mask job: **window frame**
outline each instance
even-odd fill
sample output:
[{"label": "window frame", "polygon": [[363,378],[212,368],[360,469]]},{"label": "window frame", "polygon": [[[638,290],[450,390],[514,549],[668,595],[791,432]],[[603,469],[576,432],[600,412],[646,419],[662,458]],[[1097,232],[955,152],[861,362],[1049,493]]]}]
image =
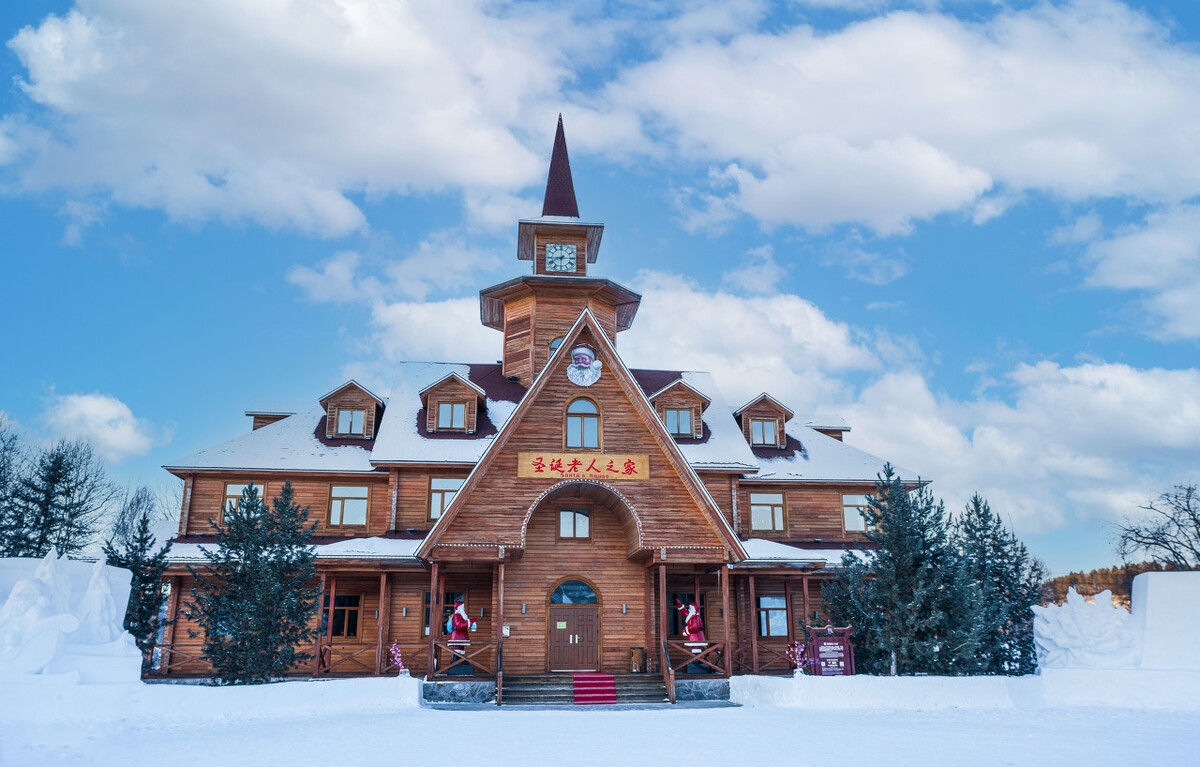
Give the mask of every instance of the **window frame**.
[{"label": "window frame", "polygon": [[[332,605],[330,605],[330,595],[327,591],[322,598],[322,611],[320,625],[320,636],[335,640],[339,639],[344,642],[364,642],[364,635],[365,595],[357,593],[351,594],[336,593]],[[354,626],[356,633],[352,636],[345,633],[349,623],[348,619],[350,615],[354,615]],[[338,612],[342,613],[342,634],[335,633]],[[353,605],[345,604],[339,606],[336,601],[356,599],[358,603]]]},{"label": "window frame", "polygon": [[[341,437],[366,437],[366,408],[356,407],[346,407],[336,406],[333,408],[336,416],[334,427],[334,435]],[[350,426],[349,430],[342,430],[342,413],[349,414],[350,420]],[[354,418],[356,414],[359,416],[359,421],[360,430],[354,431]]]},{"label": "window frame", "polygon": [[[446,508],[453,500],[465,482],[465,478],[437,476],[429,476],[427,484],[427,520],[436,522],[444,515]],[[438,481],[451,482],[458,482],[457,487],[452,489],[446,487],[434,488],[434,482]],[[433,500],[435,493],[440,497],[440,506],[437,516],[433,514]],[[445,497],[447,493],[451,493],[449,499]]]},{"label": "window frame", "polygon": [[[370,512],[371,488],[370,484],[364,485],[336,485],[330,484],[328,492],[328,514],[326,518],[326,528],[360,528],[365,529],[369,526]],[[363,500],[365,504],[363,523],[345,523],[345,504],[346,500]],[[362,488],[366,490],[366,496],[348,495],[336,495],[335,490],[346,488]],[[333,519],[333,508],[336,501],[342,502],[339,514],[339,521],[335,523]]]},{"label": "window frame", "polygon": [[[862,534],[868,532],[870,527],[864,510],[870,505],[867,499],[867,494],[842,494],[842,516],[843,532],[848,533],[857,533]],[[851,508],[857,509],[862,526],[853,528],[847,526],[847,514]],[[861,498],[863,503],[850,503],[846,501],[851,498]]]},{"label": "window frame", "polygon": [[[787,599],[786,595],[772,594],[757,595],[755,630],[759,639],[787,639],[789,626]],[[783,634],[769,633],[771,626],[771,617],[772,613],[783,613]],[[762,602],[768,599],[782,601],[780,606],[765,607]]]},{"label": "window frame", "polygon": [[[663,414],[663,422],[669,434],[676,437],[694,437],[694,429],[695,417],[694,408],[690,407],[664,407]],[[679,423],[679,415],[687,413],[688,427],[685,431]],[[676,425],[674,430],[671,426],[671,414],[675,414],[676,418]]]},{"label": "window frame", "polygon": [[[437,402],[437,411],[435,421],[435,429],[438,431],[467,431],[468,402],[461,400],[446,400]],[[443,421],[442,416],[443,408],[449,408],[449,425],[443,425]],[[460,408],[462,419],[461,425],[454,425],[455,418]]]},{"label": "window frame", "polygon": [[[225,493],[224,499],[221,506],[220,515],[222,523],[227,523],[228,506],[231,501],[235,504],[235,508],[240,507],[240,498],[245,488],[252,485],[259,488],[259,499],[266,505],[266,480],[260,481],[250,480],[241,484],[228,482],[223,483],[223,489]],[[230,495],[229,490],[230,486],[237,486],[242,489],[235,495]]]},{"label": "window frame", "polygon": [[[558,520],[556,526],[556,537],[557,541],[576,542],[581,541],[589,543],[592,539],[593,516],[591,507],[575,506],[571,507],[558,507]],[[563,516],[566,512],[572,514],[572,526],[573,532],[578,532],[578,522],[581,515],[587,520],[587,535],[577,535],[563,536]]]},{"label": "window frame", "polygon": [[[748,495],[749,521],[751,532],[776,533],[786,533],[788,528],[786,493],[782,491],[776,492],[757,492],[751,491]],[[756,507],[770,507],[772,527],[755,527],[754,507]],[[766,497],[773,498],[777,496],[779,499],[778,504]],[[756,496],[759,498],[758,502],[754,501]]]},{"label": "window frame", "polygon": [[[572,450],[603,451],[603,415],[602,410],[597,402],[589,397],[580,396],[572,399],[566,404],[563,413],[563,444],[564,450]],[[580,419],[580,445],[572,445],[570,441],[571,419]],[[586,423],[591,420],[595,420],[596,444],[592,446],[586,446]],[[594,413],[573,413],[569,410],[576,402],[586,402],[596,409]]]},{"label": "window frame", "polygon": [[[750,445],[760,447],[778,447],[779,441],[779,425],[778,418],[770,418],[750,417],[749,433],[750,435]],[[770,424],[772,435],[772,440],[766,441],[765,425]],[[761,438],[756,440],[755,433],[755,425],[762,425]]]}]

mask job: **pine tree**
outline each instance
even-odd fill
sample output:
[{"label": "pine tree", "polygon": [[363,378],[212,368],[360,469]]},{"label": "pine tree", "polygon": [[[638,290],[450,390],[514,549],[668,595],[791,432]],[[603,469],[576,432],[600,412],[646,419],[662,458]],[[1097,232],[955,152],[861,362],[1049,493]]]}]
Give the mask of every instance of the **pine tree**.
[{"label": "pine tree", "polygon": [[41,452],[28,472],[18,480],[13,495],[12,521],[6,527],[10,556],[43,557],[53,546],[61,555],[76,555],[89,545],[97,532],[104,509],[116,497],[116,490],[105,476],[103,465],[88,442],[60,440],[56,445]]},{"label": "pine tree", "polygon": [[22,519],[16,510],[15,495],[22,466],[22,453],[18,435],[4,416],[0,413],[0,556],[17,556],[16,549],[24,541]]},{"label": "pine tree", "polygon": [[164,594],[163,575],[168,565],[167,557],[172,545],[168,541],[155,553],[156,539],[151,532],[150,511],[144,509],[131,532],[123,538],[111,539],[104,544],[103,549],[109,565],[129,569],[132,575],[130,593],[123,627],[132,634],[138,647],[143,652],[142,673],[150,670],[153,650],[160,632],[168,623],[162,613]]},{"label": "pine tree", "polygon": [[1032,630],[1033,617],[1032,606],[1039,602],[1045,572],[1040,563],[1030,557],[1024,545],[1009,531],[983,498],[976,493],[954,524],[954,537],[963,565],[963,575],[975,585],[979,593],[976,615],[980,637],[977,674],[1029,674],[1037,670]]},{"label": "pine tree", "polygon": [[237,504],[229,503],[222,526],[213,525],[217,534],[217,550],[203,550],[208,566],[190,569],[196,581],[185,613],[200,624],[204,632],[204,652],[221,684],[265,683],[282,675],[313,656],[297,649],[315,639],[318,588],[310,584],[315,577],[315,550],[309,545],[316,525],[307,525],[308,508],[295,505],[291,483],[286,482],[268,510],[252,485],[248,486]]},{"label": "pine tree", "polygon": [[856,668],[871,674],[969,674],[976,668],[975,652],[981,636],[976,619],[977,591],[963,576],[962,564],[950,542],[944,506],[923,487],[909,491],[888,464],[876,481],[876,492],[868,497],[866,538],[878,548],[864,550],[861,557],[848,552],[843,558],[840,576],[825,592],[835,622],[854,626]]}]

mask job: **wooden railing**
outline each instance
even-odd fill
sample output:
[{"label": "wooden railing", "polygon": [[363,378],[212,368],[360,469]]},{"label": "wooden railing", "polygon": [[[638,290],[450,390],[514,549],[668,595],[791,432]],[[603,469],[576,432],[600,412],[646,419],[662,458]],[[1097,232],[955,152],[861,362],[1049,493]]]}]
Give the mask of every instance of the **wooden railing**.
[{"label": "wooden railing", "polygon": [[[333,673],[346,673],[367,672],[371,674],[375,674],[375,655],[378,646],[374,643],[348,647],[340,647],[331,643],[318,640],[316,648],[317,656],[317,664],[314,675]],[[371,652],[369,664],[358,657],[367,652]],[[341,668],[349,664],[350,668]]]},{"label": "wooden railing", "polygon": [[686,657],[680,662],[673,662],[672,670],[676,672],[689,673],[686,669],[693,663],[698,663],[710,670],[701,673],[713,673],[727,676],[727,661],[724,657],[723,648],[723,643],[710,643],[698,653],[693,652],[698,648],[698,643],[688,643],[680,641],[669,641],[665,643],[668,651],[676,649],[676,657]]},{"label": "wooden railing", "polygon": [[486,676],[493,676],[493,668],[485,662],[491,660],[492,650],[496,648],[495,644],[489,643],[478,645],[474,643],[462,644],[452,644],[446,641],[434,641],[436,671],[430,674],[431,677],[443,677],[448,676],[451,669],[466,664]]},{"label": "wooden railing", "polygon": [[752,647],[749,642],[738,643],[734,652],[733,669],[740,672],[753,674],[774,673],[784,674],[793,671],[793,663],[787,655],[787,644],[768,643],[759,641],[757,648],[758,664],[754,663]]},{"label": "wooden railing", "polygon": [[666,640],[660,642],[661,652],[661,666],[664,684],[667,690],[669,702],[673,704],[676,702],[675,693],[675,673],[670,658]]},{"label": "wooden railing", "polygon": [[159,651],[159,664],[157,668],[152,668],[146,672],[145,676],[164,676],[169,674],[180,666],[190,662],[197,662],[203,664],[203,668],[196,670],[198,674],[208,674],[209,664],[202,654],[191,655],[178,651],[167,645],[158,645],[153,649]]}]

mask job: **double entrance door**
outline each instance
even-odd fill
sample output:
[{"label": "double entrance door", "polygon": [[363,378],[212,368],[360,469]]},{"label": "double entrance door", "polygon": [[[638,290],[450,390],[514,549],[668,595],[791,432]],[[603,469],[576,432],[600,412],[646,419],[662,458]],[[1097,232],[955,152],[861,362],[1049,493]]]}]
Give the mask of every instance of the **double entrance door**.
[{"label": "double entrance door", "polygon": [[598,609],[597,605],[575,606],[551,605],[549,609],[549,626],[548,651],[550,671],[597,671],[599,667],[598,660]]}]

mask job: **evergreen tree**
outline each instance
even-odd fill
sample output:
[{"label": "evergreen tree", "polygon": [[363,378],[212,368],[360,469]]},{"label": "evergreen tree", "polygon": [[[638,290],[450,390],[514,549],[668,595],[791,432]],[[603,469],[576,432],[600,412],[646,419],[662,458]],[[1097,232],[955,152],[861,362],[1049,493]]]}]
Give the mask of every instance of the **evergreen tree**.
[{"label": "evergreen tree", "polygon": [[296,649],[314,640],[318,590],[311,583],[315,577],[315,550],[309,545],[316,525],[307,525],[308,509],[294,503],[291,482],[286,482],[268,510],[252,485],[248,486],[237,504],[229,503],[223,525],[215,525],[217,550],[202,549],[208,565],[189,569],[196,580],[186,614],[200,624],[204,632],[204,653],[222,684],[261,684],[284,675],[296,665],[312,658],[311,654]]},{"label": "evergreen tree", "polygon": [[16,550],[24,539],[22,519],[16,509],[14,497],[21,470],[22,455],[18,435],[4,416],[0,413],[0,556],[16,556]]},{"label": "evergreen tree", "polygon": [[116,495],[116,490],[106,477],[103,466],[88,442],[60,440],[56,445],[40,453],[27,473],[17,481],[12,500],[12,518],[6,526],[7,547],[11,556],[43,557],[53,546],[61,555],[76,555],[91,543],[99,527],[101,514]]},{"label": "evergreen tree", "polygon": [[975,614],[979,593],[963,576],[962,564],[949,539],[945,509],[924,487],[909,491],[888,464],[876,481],[876,492],[868,497],[866,538],[878,548],[864,550],[861,557],[849,552],[844,555],[840,576],[825,592],[834,621],[854,626],[856,667],[870,674],[960,674],[973,672],[977,666],[975,654],[981,634]]},{"label": "evergreen tree", "polygon": [[975,614],[980,637],[977,674],[1027,674],[1036,672],[1036,656],[1033,640],[1033,605],[1038,604],[1045,573],[1040,563],[1030,557],[1024,545],[1009,531],[983,498],[976,493],[956,521],[954,528],[954,538],[962,562],[963,574],[979,591]]},{"label": "evergreen tree", "polygon": [[143,654],[142,669],[144,673],[150,670],[153,650],[160,632],[168,623],[162,613],[164,597],[163,575],[168,565],[167,558],[171,545],[168,541],[155,553],[156,540],[151,531],[151,511],[143,510],[132,531],[122,539],[111,539],[105,543],[103,549],[109,565],[128,569],[132,573],[130,593],[123,626],[134,636],[137,645]]}]

